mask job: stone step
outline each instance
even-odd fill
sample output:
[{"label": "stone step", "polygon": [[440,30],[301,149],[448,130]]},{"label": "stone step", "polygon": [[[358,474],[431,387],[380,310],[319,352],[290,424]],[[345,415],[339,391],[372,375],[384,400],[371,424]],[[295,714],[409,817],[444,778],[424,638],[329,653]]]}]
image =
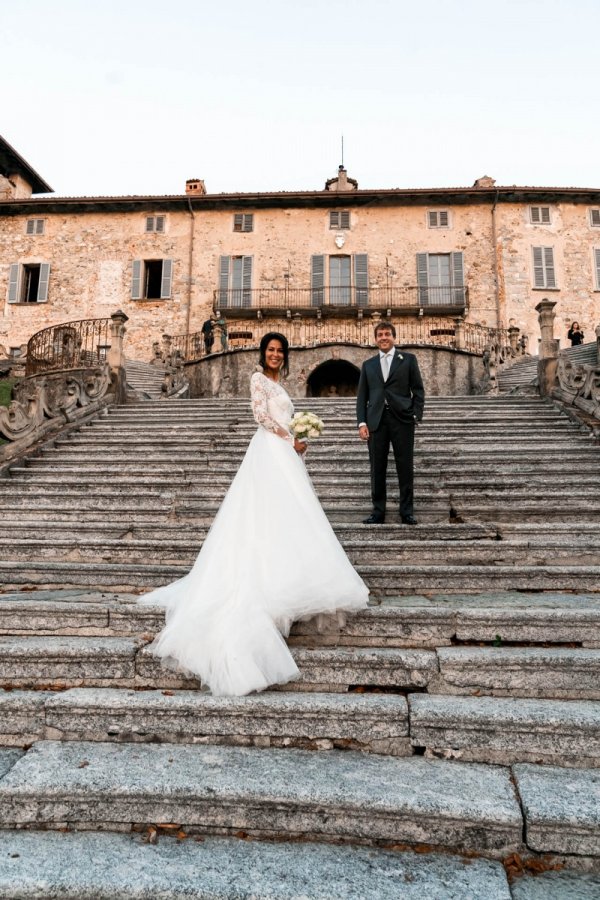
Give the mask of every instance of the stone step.
[{"label": "stone step", "polygon": [[[479,593],[486,590],[507,590],[542,591],[546,590],[600,591],[600,566],[594,565],[455,565],[400,565],[392,563],[387,565],[361,565],[356,567],[375,597],[442,591],[451,593],[464,592]],[[89,562],[77,560],[73,562],[19,560],[5,561],[0,559],[0,581],[5,591],[27,587],[42,589],[58,587],[77,588],[90,586],[117,591],[125,591],[155,588],[187,574],[190,566],[180,563],[168,564]]]},{"label": "stone step", "polygon": [[[458,594],[420,595],[387,598],[363,611],[347,616],[342,628],[336,617],[324,616],[295,623],[290,634],[290,644],[306,647],[345,646],[354,647],[417,647],[438,648],[456,643],[521,644],[567,644],[600,649],[600,594],[532,594],[502,593]],[[137,604],[135,594],[115,594],[92,591],[30,591],[0,594],[0,633],[8,635],[46,635],[59,634],[112,636],[155,635],[164,625],[164,612],[162,608]]]},{"label": "stone step", "polygon": [[[418,856],[413,853],[313,843],[272,843],[213,837],[185,840],[162,833],[157,843],[148,843],[147,836],[93,832],[39,832],[2,830],[0,834],[0,900],[24,900],[58,898],[69,900],[136,900],[142,898],[223,900],[234,897],[258,900],[320,900],[335,897],[341,900],[398,900],[422,900],[423,896],[438,900],[468,898],[472,900],[511,900],[511,894],[503,867],[499,862],[437,854]],[[591,876],[561,873],[562,885],[585,883],[589,889]]]},{"label": "stone step", "polygon": [[[41,742],[37,743],[11,766],[0,782],[0,818],[5,828],[21,827],[55,828],[65,821],[75,828],[130,829],[135,823],[174,824],[191,833],[232,833],[242,830],[252,837],[281,837],[411,845],[422,844],[459,851],[477,851],[499,857],[522,850],[523,818],[506,768],[418,758],[398,758],[337,751],[316,754],[305,750],[82,742]],[[568,822],[563,815],[553,829],[553,844],[568,840],[573,831],[593,849],[595,839],[584,816],[571,809]],[[534,795],[535,767],[520,767],[524,789]],[[574,776],[592,778],[585,770],[562,770],[559,776],[566,785]],[[536,844],[544,850],[544,836],[535,832]]]},{"label": "stone step", "polygon": [[449,697],[426,694],[410,694],[409,698],[410,714],[410,739],[414,747],[424,748],[427,756],[493,763],[506,765],[516,762],[531,762],[578,767],[600,767],[600,702],[517,699],[490,697]]},{"label": "stone step", "polygon": [[442,647],[437,652],[441,674],[429,684],[429,692],[441,694],[489,694],[495,696],[503,696],[583,700],[600,700],[600,649],[558,648],[518,648],[501,646],[480,648],[470,647]]}]

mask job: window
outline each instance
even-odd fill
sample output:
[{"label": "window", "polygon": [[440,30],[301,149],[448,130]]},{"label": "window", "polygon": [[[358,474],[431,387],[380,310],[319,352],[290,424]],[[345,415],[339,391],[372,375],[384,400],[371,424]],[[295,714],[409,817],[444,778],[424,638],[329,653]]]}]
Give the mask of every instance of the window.
[{"label": "window", "polygon": [[556,282],[555,271],[552,247],[533,247],[533,256],[534,288],[556,288]]},{"label": "window", "polygon": [[234,232],[240,232],[247,233],[253,231],[253,214],[249,213],[244,214],[238,213],[234,215],[234,223],[233,228]]},{"label": "window", "polygon": [[420,306],[464,306],[466,302],[464,279],[463,254],[458,252],[439,254],[417,253],[417,271],[418,301]]},{"label": "window", "polygon": [[44,234],[45,226],[45,220],[41,218],[36,218],[27,220],[26,227],[26,235],[39,235]]},{"label": "window", "polygon": [[146,233],[165,233],[165,216],[160,215],[158,216],[150,216],[146,217],[146,224],[145,229]]},{"label": "window", "polygon": [[590,225],[593,227],[600,227],[600,208],[590,208],[589,212],[590,218]]},{"label": "window", "polygon": [[449,228],[449,212],[446,210],[432,210],[427,213],[428,228]]},{"label": "window", "polygon": [[[356,254],[352,256],[344,255],[332,255],[328,257],[321,255],[315,255],[311,257],[311,302],[313,306],[320,306],[326,304],[337,306],[347,306],[351,305],[364,306],[368,305],[368,254]],[[326,272],[328,277],[328,284],[325,283]]]},{"label": "window", "polygon": [[38,263],[34,264],[14,264],[10,266],[9,276],[8,303],[26,303],[47,302],[50,267],[49,263]]},{"label": "window", "polygon": [[600,248],[594,248],[595,278],[596,276],[596,289],[600,291]]},{"label": "window", "polygon": [[166,299],[171,297],[173,264],[172,259],[156,259],[154,260],[134,260],[132,266],[132,275],[131,298],[135,300],[144,299]]},{"label": "window", "polygon": [[329,229],[346,230],[350,229],[350,211],[330,211],[329,216]]},{"label": "window", "polygon": [[245,307],[251,307],[252,267],[253,258],[249,256],[221,256],[219,266],[219,305],[224,308]]},{"label": "window", "polygon": [[530,222],[533,224],[550,224],[551,220],[550,215],[550,208],[543,206],[529,206],[530,218]]}]

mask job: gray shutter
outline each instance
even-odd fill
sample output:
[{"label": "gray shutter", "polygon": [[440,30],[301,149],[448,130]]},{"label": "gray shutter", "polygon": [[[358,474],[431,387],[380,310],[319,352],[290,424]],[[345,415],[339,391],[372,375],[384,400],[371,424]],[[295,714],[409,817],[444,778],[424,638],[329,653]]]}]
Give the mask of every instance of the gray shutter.
[{"label": "gray shutter", "polygon": [[230,256],[220,256],[219,273],[219,305],[223,307],[227,307],[228,303],[229,278],[230,266]]},{"label": "gray shutter", "polygon": [[541,247],[533,247],[533,256],[534,278],[534,287],[545,288],[544,268],[543,248]]},{"label": "gray shutter", "polygon": [[449,214],[447,210],[443,210],[439,212],[439,223],[440,227],[448,227],[449,223]]},{"label": "gray shutter", "polygon": [[48,291],[50,270],[50,266],[47,262],[40,265],[40,278],[38,286],[37,298],[37,302],[47,302],[48,298]]},{"label": "gray shutter", "polygon": [[543,247],[544,255],[545,276],[546,280],[545,287],[550,288],[556,287],[556,281],[553,256],[553,248],[549,247]]},{"label": "gray shutter", "polygon": [[28,220],[27,219],[26,228],[26,233],[27,235],[31,235],[35,234],[36,224],[36,220],[32,219]]},{"label": "gray shutter", "polygon": [[314,307],[323,305],[324,299],[324,285],[325,259],[325,255],[313,255],[311,258],[311,303]]},{"label": "gray shutter", "polygon": [[350,229],[350,211],[343,211],[339,213],[340,229]]},{"label": "gray shutter", "polygon": [[145,231],[148,232],[153,232],[154,230],[154,217],[150,216],[149,216],[147,217],[146,218],[146,222]]},{"label": "gray shutter", "polygon": [[454,303],[460,305],[464,305],[465,296],[464,287],[464,280],[463,257],[462,252],[453,252],[451,255],[452,277],[453,292],[454,298]]},{"label": "gray shutter", "polygon": [[164,233],[165,229],[165,216],[156,216],[156,224],[155,228],[156,232],[160,233]]},{"label": "gray shutter", "polygon": [[417,274],[418,296],[418,301],[420,306],[424,306],[428,304],[429,300],[428,287],[428,253],[417,253],[416,257],[417,263]]},{"label": "gray shutter", "polygon": [[530,207],[530,219],[533,224],[540,224],[540,207]]},{"label": "gray shutter", "polygon": [[21,277],[22,271],[20,264],[13,264],[10,266],[9,275],[8,300],[9,303],[15,303],[19,302],[20,298]]},{"label": "gray shutter", "polygon": [[438,215],[436,211],[428,211],[428,225],[431,229],[437,227],[438,221]]},{"label": "gray shutter", "polygon": [[330,228],[335,229],[339,228],[339,213],[336,211],[330,211],[329,216],[329,224]]},{"label": "gray shutter", "polygon": [[43,234],[45,229],[44,230],[45,223],[44,219],[40,219],[36,220],[36,234]]},{"label": "gray shutter", "polygon": [[354,254],[354,281],[356,304],[358,306],[363,307],[368,305],[368,254]]},{"label": "gray shutter", "polygon": [[162,263],[161,294],[161,299],[166,299],[171,297],[173,263],[172,259],[164,259]]},{"label": "gray shutter", "polygon": [[550,207],[541,207],[541,222],[544,224],[550,224]]},{"label": "gray shutter", "polygon": [[242,228],[243,232],[253,232],[253,214],[244,214]]},{"label": "gray shutter", "polygon": [[591,208],[590,211],[590,219],[591,225],[595,227],[600,226],[600,208]]},{"label": "gray shutter", "polygon": [[234,232],[241,232],[243,229],[243,214],[234,214]]},{"label": "gray shutter", "polygon": [[596,248],[595,247],[594,252],[595,265],[596,277],[596,288],[600,291],[600,249]]},{"label": "gray shutter", "polygon": [[142,260],[134,260],[132,264],[132,274],[131,295],[131,299],[137,300],[141,299],[142,275]]},{"label": "gray shutter", "polygon": [[242,306],[247,307],[251,306],[252,271],[252,257],[248,256],[242,258]]}]

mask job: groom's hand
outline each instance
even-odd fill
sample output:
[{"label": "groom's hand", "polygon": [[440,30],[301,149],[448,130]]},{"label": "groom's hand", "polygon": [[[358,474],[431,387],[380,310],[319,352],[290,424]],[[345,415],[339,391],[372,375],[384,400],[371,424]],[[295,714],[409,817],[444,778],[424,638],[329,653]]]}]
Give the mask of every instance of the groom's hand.
[{"label": "groom's hand", "polygon": [[360,439],[364,441],[368,440],[369,436],[369,430],[367,426],[368,425],[361,425],[358,432],[359,434]]}]

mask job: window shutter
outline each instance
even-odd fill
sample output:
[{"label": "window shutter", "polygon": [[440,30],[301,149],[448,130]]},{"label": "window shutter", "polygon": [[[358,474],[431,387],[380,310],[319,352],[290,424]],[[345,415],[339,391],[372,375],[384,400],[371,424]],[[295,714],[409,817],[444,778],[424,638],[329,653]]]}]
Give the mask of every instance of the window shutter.
[{"label": "window shutter", "polygon": [[243,214],[234,214],[234,231],[241,232],[243,227]]},{"label": "window shutter", "polygon": [[161,299],[166,299],[171,297],[173,260],[171,259],[164,259],[162,263],[161,294]]},{"label": "window shutter", "polygon": [[22,271],[20,264],[13,264],[10,266],[9,275],[8,302],[11,303],[15,303],[19,302],[20,298],[21,277]]},{"label": "window shutter", "polygon": [[419,305],[428,305],[428,253],[417,253],[417,281],[418,289]]},{"label": "window shutter", "polygon": [[530,221],[534,224],[540,224],[540,207],[530,207]]},{"label": "window shutter", "polygon": [[596,227],[600,227],[600,208],[591,208],[590,211],[590,221],[592,226]]},{"label": "window shutter", "polygon": [[50,266],[47,262],[40,265],[40,278],[38,286],[37,298],[37,302],[47,302],[48,298],[48,291],[50,270]]},{"label": "window shutter", "polygon": [[596,248],[594,250],[595,265],[596,275],[596,286],[599,291],[600,289],[600,249]]},{"label": "window shutter", "polygon": [[311,301],[313,306],[319,306],[323,304],[324,300],[324,285],[325,255],[313,255],[311,258]]},{"label": "window shutter", "polygon": [[464,303],[465,296],[464,287],[464,277],[463,256],[463,252],[451,252],[452,278],[452,282],[454,289],[454,302],[458,304]]},{"label": "window shutter", "polygon": [[437,225],[437,212],[435,211],[429,211],[428,214],[428,226],[431,228],[435,228]]},{"label": "window shutter", "polygon": [[219,264],[219,305],[225,307],[228,305],[229,275],[230,269],[230,256],[221,256]]},{"label": "window shutter", "polygon": [[354,281],[356,301],[357,306],[363,307],[368,305],[368,254],[354,254]]},{"label": "window shutter", "polygon": [[36,222],[36,226],[35,233],[38,234],[43,234],[44,232],[44,226],[45,224],[44,219],[37,219]]},{"label": "window shutter", "polygon": [[330,211],[329,216],[329,224],[331,229],[339,228],[339,213],[336,211]]},{"label": "window shutter", "polygon": [[350,211],[341,211],[339,214],[340,228],[343,229],[350,229]]},{"label": "window shutter", "polygon": [[252,232],[253,228],[253,214],[244,214],[243,219],[242,230],[245,232]]},{"label": "window shutter", "polygon": [[443,210],[439,212],[439,223],[440,227],[448,227],[449,223],[449,214],[447,210]]},{"label": "window shutter", "polygon": [[544,287],[551,288],[556,287],[556,282],[554,265],[553,254],[553,248],[545,246],[544,251],[545,283]]},{"label": "window shutter", "polygon": [[31,219],[27,221],[26,226],[26,234],[29,235],[33,235],[35,232],[36,224],[36,220],[32,219]]},{"label": "window shutter", "polygon": [[146,218],[146,224],[145,231],[148,232],[153,232],[154,230],[154,217],[150,216]]},{"label": "window shutter", "polygon": [[252,257],[248,256],[242,258],[242,306],[247,307],[251,306],[252,269]]},{"label": "window shutter", "polygon": [[549,207],[541,207],[541,222],[544,224],[550,224],[550,211]]},{"label": "window shutter", "polygon": [[142,264],[142,260],[134,260],[132,264],[132,274],[131,295],[131,299],[141,299],[141,286]]},{"label": "window shutter", "polygon": [[543,248],[541,247],[533,247],[534,284],[534,287],[545,287],[544,271]]},{"label": "window shutter", "polygon": [[156,232],[160,233],[164,233],[165,229],[165,216],[157,216],[155,222],[156,222],[155,227]]}]

